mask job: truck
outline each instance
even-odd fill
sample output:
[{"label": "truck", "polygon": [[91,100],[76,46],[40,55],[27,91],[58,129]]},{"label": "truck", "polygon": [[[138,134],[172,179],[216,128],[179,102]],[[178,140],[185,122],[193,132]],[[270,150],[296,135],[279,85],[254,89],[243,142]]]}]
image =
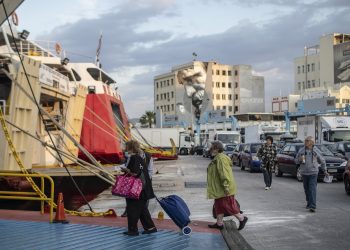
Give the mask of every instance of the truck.
[{"label": "truck", "polygon": [[285,134],[286,132],[279,127],[275,126],[260,124],[258,125],[253,125],[245,127],[245,143],[251,143],[262,142],[266,140],[267,136],[271,136],[273,138],[274,142],[278,143],[280,139],[281,135]]},{"label": "truck", "polygon": [[183,128],[132,128],[131,131],[132,137],[144,143],[146,143],[153,147],[167,149],[172,147],[170,139],[173,139],[176,147],[180,155],[185,155],[189,154],[190,150],[194,145],[193,138],[190,133]]},{"label": "truck", "polygon": [[239,131],[215,131],[212,140],[216,140],[221,142],[225,145],[224,146],[227,144],[237,144],[241,142],[241,136]]},{"label": "truck", "polygon": [[301,117],[297,118],[297,137],[302,140],[308,136],[313,136],[316,143],[329,142],[346,141],[350,140],[350,116],[320,116],[314,115],[316,116],[311,116]]}]

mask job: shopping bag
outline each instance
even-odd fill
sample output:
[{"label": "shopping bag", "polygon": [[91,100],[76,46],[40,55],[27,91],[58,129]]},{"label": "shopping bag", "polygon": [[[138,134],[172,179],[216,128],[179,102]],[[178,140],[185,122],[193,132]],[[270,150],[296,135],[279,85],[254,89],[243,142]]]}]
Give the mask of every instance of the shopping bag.
[{"label": "shopping bag", "polygon": [[141,179],[133,176],[121,175],[116,177],[116,182],[115,184],[112,188],[112,194],[118,196],[125,197],[131,199],[139,199],[142,189],[143,184],[142,183]]},{"label": "shopping bag", "polygon": [[323,182],[328,183],[332,183],[333,177],[334,176],[328,175],[329,176],[325,175],[323,179]]}]

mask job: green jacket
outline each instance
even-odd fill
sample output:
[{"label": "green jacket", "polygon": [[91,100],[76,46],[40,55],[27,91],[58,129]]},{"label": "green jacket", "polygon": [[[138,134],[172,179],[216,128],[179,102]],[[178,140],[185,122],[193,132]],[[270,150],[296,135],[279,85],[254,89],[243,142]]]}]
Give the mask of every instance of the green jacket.
[{"label": "green jacket", "polygon": [[226,189],[229,193],[229,195],[236,195],[236,185],[233,174],[232,167],[232,163],[230,158],[222,153],[218,153],[209,165],[207,171],[207,195],[209,199],[216,199],[221,198],[226,196],[224,192]]}]

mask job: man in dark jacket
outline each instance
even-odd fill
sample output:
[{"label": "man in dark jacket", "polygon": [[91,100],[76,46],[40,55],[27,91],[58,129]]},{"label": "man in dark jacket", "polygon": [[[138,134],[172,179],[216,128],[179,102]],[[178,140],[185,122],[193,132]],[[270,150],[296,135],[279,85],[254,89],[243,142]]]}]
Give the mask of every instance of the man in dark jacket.
[{"label": "man in dark jacket", "polygon": [[265,190],[269,190],[271,189],[272,179],[272,171],[274,167],[276,155],[277,155],[277,150],[275,146],[273,144],[273,139],[271,136],[267,136],[266,139],[266,143],[262,145],[258,151],[257,155],[261,162],[261,168],[263,173],[265,185]]}]

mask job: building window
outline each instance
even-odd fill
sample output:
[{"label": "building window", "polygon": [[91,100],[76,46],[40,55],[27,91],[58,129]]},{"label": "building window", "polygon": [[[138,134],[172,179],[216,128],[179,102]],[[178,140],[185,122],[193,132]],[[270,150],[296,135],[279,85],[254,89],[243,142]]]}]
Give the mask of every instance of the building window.
[{"label": "building window", "polygon": [[303,80],[302,85],[303,85],[303,89],[305,89],[305,82]]},{"label": "building window", "polygon": [[315,88],[316,87],[315,84],[315,80],[312,80],[312,87]]},{"label": "building window", "polygon": [[234,112],[238,112],[238,106],[235,106]]},{"label": "building window", "polygon": [[226,100],[226,95],[224,94],[222,94],[222,100]]},{"label": "building window", "polygon": [[159,110],[159,106],[157,106],[157,110]]},{"label": "building window", "polygon": [[235,70],[235,76],[238,76],[238,70]]},{"label": "building window", "polygon": [[220,82],[216,82],[216,87],[219,88],[220,88]]},{"label": "building window", "polygon": [[238,82],[235,82],[235,88],[238,88]]},{"label": "building window", "polygon": [[349,104],[350,103],[350,99],[342,99],[343,103]]},{"label": "building window", "polygon": [[297,73],[300,74],[300,66],[298,66],[297,69]]},{"label": "building window", "polygon": [[159,86],[157,81],[156,84],[157,89]]},{"label": "building window", "polygon": [[231,70],[228,70],[228,76],[231,76],[232,74]]},{"label": "building window", "polygon": [[167,111],[170,111],[170,105],[167,105]]},{"label": "building window", "polygon": [[219,110],[220,110],[220,106],[217,106],[216,109]]},{"label": "building window", "polygon": [[313,62],[311,65],[311,70],[314,71],[315,71],[315,64]]},{"label": "building window", "polygon": [[224,109],[222,110],[226,110],[226,106],[221,107]]},{"label": "building window", "polygon": [[232,112],[233,108],[232,110],[232,106],[229,106],[228,110],[230,111],[228,112]]},{"label": "building window", "polygon": [[169,101],[169,91],[167,94],[167,98]]},{"label": "building window", "polygon": [[228,82],[228,88],[232,88],[232,83],[230,82]]},{"label": "building window", "polygon": [[220,100],[220,94],[216,94],[216,100]]},{"label": "building window", "polygon": [[174,110],[174,104],[171,104],[171,108],[173,112]]},{"label": "building window", "polygon": [[159,99],[159,95],[157,93],[156,98],[157,102]]},{"label": "building window", "polygon": [[222,75],[226,75],[226,71],[224,70],[222,70]]},{"label": "building window", "polygon": [[171,81],[171,85],[175,84],[174,83],[172,78]]},{"label": "building window", "polygon": [[228,100],[232,100],[232,95],[230,94],[228,94]]},{"label": "building window", "polygon": [[334,100],[327,100],[327,106],[334,106]]},{"label": "building window", "polygon": [[310,80],[308,80],[307,83],[307,88],[311,88]]},{"label": "building window", "polygon": [[220,71],[218,70],[216,70],[216,75],[220,75]]},{"label": "building window", "polygon": [[238,94],[235,94],[235,100],[238,100]]},{"label": "building window", "polygon": [[307,64],[307,72],[310,72],[310,64]]},{"label": "building window", "polygon": [[222,88],[225,88],[225,82],[222,82]]},{"label": "building window", "polygon": [[301,82],[298,82],[298,90],[301,90]]},{"label": "building window", "polygon": [[174,98],[174,92],[172,90],[171,95],[171,97]]},{"label": "building window", "polygon": [[305,73],[305,67],[306,66],[302,65],[302,73]]},{"label": "building window", "polygon": [[340,103],[340,99],[337,98],[336,101],[336,103]]}]

